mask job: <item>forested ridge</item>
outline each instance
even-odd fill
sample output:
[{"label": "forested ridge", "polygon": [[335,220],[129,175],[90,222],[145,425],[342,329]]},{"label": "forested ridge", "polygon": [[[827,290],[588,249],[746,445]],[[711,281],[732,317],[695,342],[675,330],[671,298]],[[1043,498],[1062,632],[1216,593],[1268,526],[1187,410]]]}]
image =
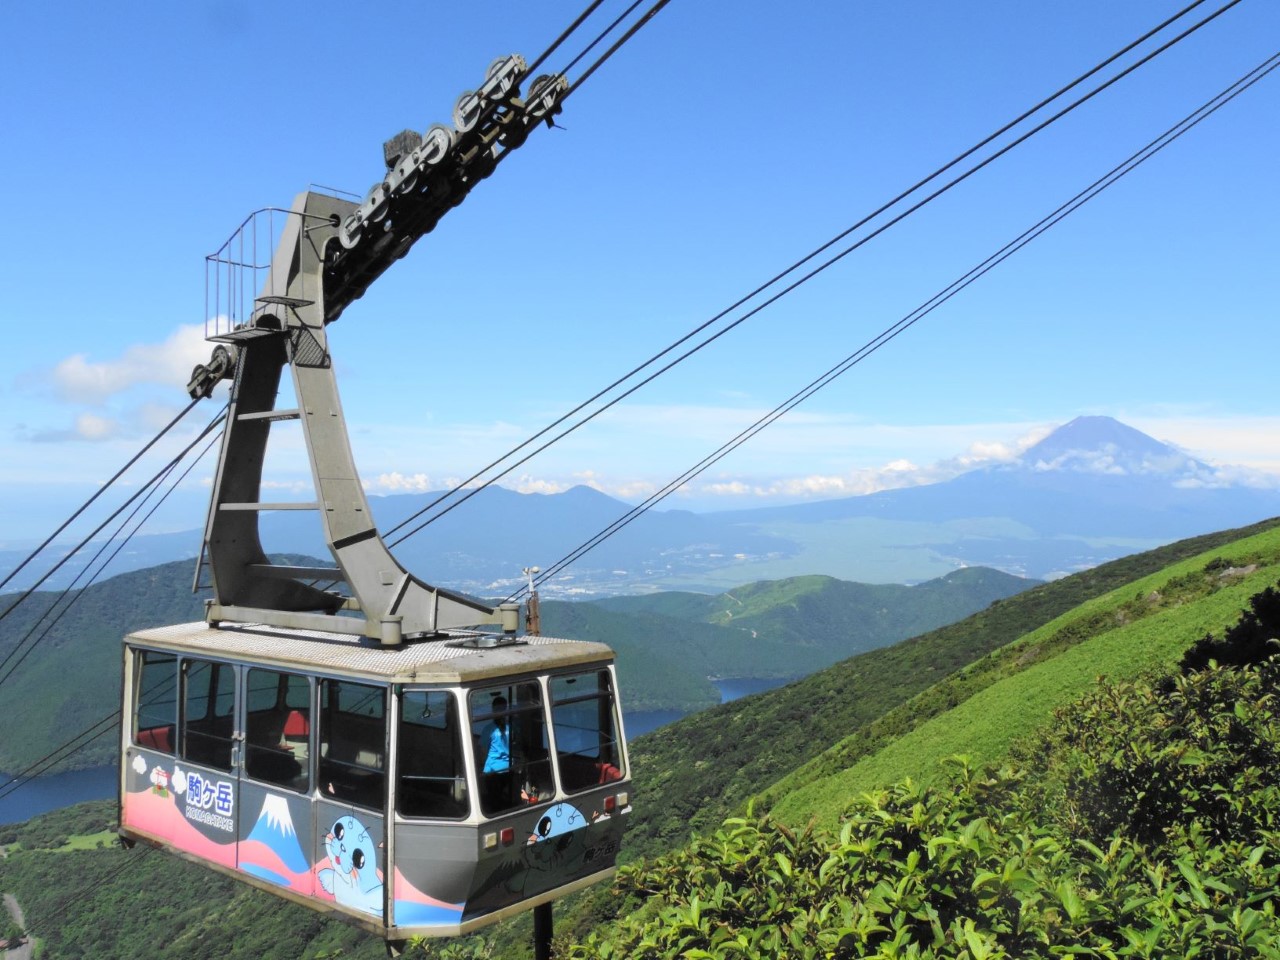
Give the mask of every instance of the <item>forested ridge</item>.
[{"label": "forested ridge", "polygon": [[[992,570],[973,568],[913,587],[855,584],[827,578],[806,578],[803,591],[792,580],[747,585],[743,590],[754,597],[756,627],[718,623],[701,616],[666,616],[587,603],[548,602],[543,605],[543,633],[606,642],[615,650],[625,702],[629,710],[697,711],[721,701],[709,676],[788,677],[811,673],[859,650],[891,644],[919,630],[954,621],[1035,583]],[[0,740],[0,770],[21,770],[118,709],[122,636],[135,629],[202,619],[203,597],[191,594],[191,563],[182,561],[124,574],[70,593],[36,592],[0,624],[0,656],[15,679],[0,690],[0,711],[5,717],[8,735]],[[113,762],[117,737],[114,728],[72,755],[58,769],[97,766]],[[847,635],[824,629],[816,635],[820,642],[799,643],[804,655],[788,655],[799,636],[810,635],[817,625],[840,621],[857,624]],[[277,562],[315,565],[316,561],[293,555],[277,555]],[[662,594],[646,599],[668,611]],[[7,608],[18,596],[0,596],[0,608]],[[718,598],[707,596],[700,603],[714,607]]]}]

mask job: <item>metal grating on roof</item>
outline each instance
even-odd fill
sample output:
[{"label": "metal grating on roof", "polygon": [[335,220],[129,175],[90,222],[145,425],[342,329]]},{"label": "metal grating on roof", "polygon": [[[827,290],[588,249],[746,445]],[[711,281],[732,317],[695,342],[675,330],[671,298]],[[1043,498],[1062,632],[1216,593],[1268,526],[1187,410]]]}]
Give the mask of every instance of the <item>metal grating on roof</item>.
[{"label": "metal grating on roof", "polygon": [[127,638],[133,643],[312,672],[349,674],[389,682],[462,682],[505,674],[542,672],[564,666],[614,659],[612,651],[605,644],[539,636],[526,637],[521,644],[479,649],[451,646],[447,641],[476,635],[457,631],[440,640],[421,641],[387,648],[361,637],[317,631],[288,629],[258,624],[225,624],[215,629],[202,621],[135,631]]}]

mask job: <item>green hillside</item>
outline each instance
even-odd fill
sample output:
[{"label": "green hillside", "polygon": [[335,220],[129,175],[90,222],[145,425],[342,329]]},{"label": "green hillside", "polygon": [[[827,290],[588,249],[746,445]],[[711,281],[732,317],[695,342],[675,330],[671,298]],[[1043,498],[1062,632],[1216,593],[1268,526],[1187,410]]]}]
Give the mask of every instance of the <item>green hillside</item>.
[{"label": "green hillside", "polygon": [[838,744],[767,791],[768,796],[779,798],[773,813],[783,822],[800,823],[815,815],[822,823],[833,824],[850,799],[865,791],[908,777],[927,784],[937,775],[942,757],[963,752],[979,764],[1004,759],[1011,742],[1043,725],[1055,709],[1083,695],[1101,675],[1114,680],[1172,667],[1194,642],[1209,632],[1220,633],[1239,618],[1252,596],[1280,580],[1280,530],[1273,530],[1215,549],[1127,585],[1084,604],[970,666],[905,704],[884,722],[896,734],[879,749],[858,757],[865,741],[861,736]]},{"label": "green hillside", "polygon": [[[798,602],[792,585],[755,584],[748,588],[762,635],[747,628],[584,604],[547,602],[542,609],[544,633],[607,642],[617,653],[621,686],[628,709],[692,712],[719,703],[720,696],[708,676],[794,676],[811,672],[843,656],[842,646],[877,646],[898,640],[911,622],[932,625],[951,621],[1025,586],[1027,582],[990,571],[963,571],[968,575],[951,582],[896,588],[896,596],[882,598],[878,622],[843,631],[823,629],[823,643],[803,645],[794,640],[805,617],[823,624],[841,622],[848,614],[845,595],[874,589],[824,578]],[[200,619],[203,600],[190,592],[192,564],[182,561],[117,576],[69,594],[65,601],[55,592],[37,592],[0,623],[0,659],[19,651],[5,671],[15,668],[13,680],[0,685],[0,714],[5,717],[10,735],[0,741],[0,770],[21,770],[119,709],[120,639],[133,629]],[[112,728],[60,766],[85,767],[114,762],[116,737]],[[27,637],[42,634],[51,607],[52,630],[25,655]],[[680,609],[680,598],[668,604],[659,596],[650,600],[662,609]],[[0,610],[8,607],[17,595],[0,596]],[[304,558],[285,557],[288,562],[315,563]]]},{"label": "green hillside", "polygon": [[[796,832],[773,820],[731,819],[683,848],[625,868],[612,895],[599,891],[586,912],[561,903],[558,955],[572,958],[909,957],[962,960],[1083,955],[1105,957],[1264,957],[1280,951],[1280,927],[1270,903],[1280,894],[1280,862],[1273,825],[1280,820],[1280,719],[1275,706],[1280,658],[1260,667],[1207,671],[1161,683],[1113,679],[1129,662],[1110,656],[1113,678],[1100,688],[1087,676],[1082,699],[1038,720],[1005,767],[982,769],[973,756],[956,763],[935,743],[932,763],[907,754],[935,785],[896,781],[842,806],[838,833],[820,824]],[[166,942],[189,957],[374,958],[382,945],[344,926],[166,856],[103,850],[111,807],[97,803],[53,814],[0,834],[0,845],[18,843],[0,863],[0,888],[18,893],[47,957],[133,957],[139,943]],[[1199,556],[1090,602],[1012,645],[1013,659],[992,656],[961,674],[1004,673],[951,712],[971,710],[985,693],[1088,650],[1102,639],[1126,636],[1129,648],[1148,648],[1155,633],[1183,632],[1172,662],[1199,637],[1204,611],[1239,599],[1245,583],[1274,579],[1280,529]],[[528,925],[526,917],[475,937],[414,948],[418,960],[490,960],[528,955]],[[1005,753],[1018,729],[989,740]],[[1003,711],[1020,717],[1024,699]]]},{"label": "green hillside", "polygon": [[[682,843],[695,832],[713,830],[724,818],[743,811],[748,800],[761,794],[771,803],[779,795],[769,788],[776,783],[797,788],[815,778],[840,770],[905,731],[928,697],[896,714],[891,713],[945,678],[1081,605],[1176,564],[1247,537],[1280,529],[1280,521],[1272,520],[1247,528],[1195,538],[1109,563],[1001,600],[970,618],[893,646],[861,654],[790,685],[704,711],[638,739],[631,749],[637,787],[637,807],[628,835],[628,854],[652,855]],[[936,697],[945,710],[997,675],[980,671],[966,675],[960,687],[940,687]],[[836,746],[830,767],[820,765],[793,784],[783,779]],[[1041,653],[1028,652],[1024,666]]]},{"label": "green hillside", "polygon": [[598,921],[569,957],[926,957],[1169,956],[1258,957],[1280,955],[1280,928],[1273,907],[1280,885],[1275,825],[1280,815],[1280,724],[1273,695],[1280,684],[1280,656],[1261,667],[1211,669],[1189,677],[1152,682],[1141,675],[1178,673],[1177,664],[1209,632],[1220,635],[1264,608],[1274,617],[1252,644],[1270,652],[1280,605],[1271,587],[1280,579],[1280,529],[1273,528],[1213,548],[1097,596],[946,678],[786,775],[760,795],[760,805],[776,804],[768,821],[726,820],[678,851],[627,868],[612,899],[596,904]]},{"label": "green hillside", "polygon": [[724,642],[721,629],[696,623],[630,615],[599,608],[592,604],[549,601],[541,603],[541,629],[546,635],[580,639],[600,640],[609,644],[617,655],[619,681],[628,710],[669,709],[691,711],[705,708],[720,702],[719,692],[707,678],[710,672],[696,655],[687,659],[673,659],[668,654],[668,647],[679,646],[692,652],[712,648]]},{"label": "green hillside", "polygon": [[[611,598],[594,602],[592,606],[650,619],[654,629],[651,644],[669,647],[677,656],[694,658],[711,676],[781,678],[804,676],[858,653],[883,647],[956,621],[995,602],[1022,592],[1040,583],[986,568],[967,568],[915,586],[853,583],[819,575],[752,583],[716,596],[683,593]],[[683,644],[674,622],[695,622],[720,628],[706,632],[696,646]]]},{"label": "green hillside", "polygon": [[[1229,755],[1171,747],[1156,720],[1166,695],[1119,684],[1058,713],[1049,731],[1026,738],[1009,771],[978,773],[972,760],[935,791],[918,783],[857,800],[841,777],[858,774],[868,786],[900,780],[900,772],[881,780],[871,763],[889,758],[935,783],[955,727],[964,750],[980,757],[1002,758],[1012,737],[1043,724],[1072,684],[1086,692],[1099,671],[1115,679],[1148,663],[1170,663],[1207,630],[1222,632],[1261,585],[1276,582],[1280,527],[1273,523],[1174,545],[1019,594],[951,627],[857,657],[791,686],[719,707],[636,741],[636,813],[627,855],[661,855],[628,868],[620,895],[602,890],[557,907],[561,947],[576,956],[861,956],[914,942],[919,957],[1035,957],[1034,943],[1082,944],[1100,931],[1121,946],[1127,929],[1161,948],[1115,956],[1173,956],[1228,923],[1241,943],[1275,943],[1255,891],[1276,892],[1276,856],[1259,850],[1257,816],[1279,820],[1256,770],[1280,770],[1274,742],[1264,766],[1259,736],[1275,727],[1269,692],[1254,680],[1192,681],[1199,708],[1240,703],[1239,732],[1218,739]],[[175,943],[187,957],[375,957],[382,946],[343,926],[171,858],[94,848],[111,805],[98,804],[49,815],[0,836],[23,847],[0,862],[0,888],[17,892],[50,958],[136,956],[138,943]],[[1124,811],[1152,794],[1173,811],[1169,791],[1219,803],[1224,795],[1262,797],[1255,809],[1234,805],[1235,847],[1209,844],[1200,830],[1169,820],[1169,830],[1185,830],[1174,856],[1149,841],[1120,851],[1105,835],[1089,832],[1099,856],[1060,831],[1083,811],[1108,830],[1138,821]],[[453,960],[528,956],[527,917],[470,938],[432,946],[416,956]],[[737,810],[761,793],[777,814],[832,817],[855,801],[841,835],[740,820],[721,826],[716,810]],[[1106,767],[1118,744],[1141,744],[1146,765]],[[1102,915],[1119,890],[1128,898],[1119,920]],[[1080,801],[1100,794],[1115,800],[1104,809]],[[693,827],[703,838],[684,847]],[[1153,894],[1149,878],[1167,878]],[[594,928],[596,939],[571,945]],[[1016,925],[1037,942],[1012,935]]]}]

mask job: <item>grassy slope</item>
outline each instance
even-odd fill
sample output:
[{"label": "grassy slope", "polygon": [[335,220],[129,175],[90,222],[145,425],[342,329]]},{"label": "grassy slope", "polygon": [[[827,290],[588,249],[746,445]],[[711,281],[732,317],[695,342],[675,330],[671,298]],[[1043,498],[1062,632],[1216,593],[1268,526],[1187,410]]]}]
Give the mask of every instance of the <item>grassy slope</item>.
[{"label": "grassy slope", "polygon": [[[1003,758],[1013,739],[1027,735],[1048,721],[1053,710],[1082,695],[1100,675],[1120,679],[1176,663],[1188,646],[1208,632],[1219,632],[1236,621],[1251,596],[1280,579],[1280,530],[1273,530],[1201,554],[1090,601],[1029,634],[1005,650],[970,667],[948,684],[959,705],[911,725],[905,732],[836,773],[820,775],[833,764],[819,760],[783,779],[768,794],[779,799],[772,812],[784,822],[801,823],[813,817],[826,824],[834,823],[853,796],[907,777],[926,783],[938,776],[940,758],[962,752],[980,763]],[[1005,673],[963,697],[965,679],[985,672]],[[1217,557],[1235,565],[1258,564],[1251,574],[1223,573]],[[1059,650],[1050,660],[1034,654],[1057,637]],[[1080,635],[1079,643],[1063,646],[1062,636]],[[912,714],[915,704],[907,703],[901,712]],[[848,753],[839,743],[829,753]]]},{"label": "grassy slope", "polygon": [[683,843],[693,832],[711,830],[763,790],[861,730],[871,730],[876,721],[947,676],[1089,600],[1207,550],[1280,525],[1280,520],[1271,520],[1246,528],[1194,538],[1107,564],[999,601],[968,619],[890,647],[859,655],[783,688],[729,703],[684,719],[634,741],[631,750],[636,786],[636,811],[628,831],[626,856],[653,855]]}]

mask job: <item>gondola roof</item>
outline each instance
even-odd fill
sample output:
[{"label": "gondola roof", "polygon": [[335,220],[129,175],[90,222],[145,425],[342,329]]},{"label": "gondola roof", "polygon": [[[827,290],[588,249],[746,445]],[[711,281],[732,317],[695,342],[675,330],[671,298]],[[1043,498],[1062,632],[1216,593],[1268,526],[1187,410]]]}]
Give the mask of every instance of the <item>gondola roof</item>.
[{"label": "gondola roof", "polygon": [[614,660],[614,653],[606,644],[541,636],[520,637],[520,642],[483,646],[494,635],[455,631],[444,637],[387,647],[358,636],[255,624],[224,624],[215,628],[202,621],[135,631],[127,638],[132,645],[159,647],[195,656],[211,656],[312,673],[353,676],[384,683],[465,683],[543,672],[583,664]]}]

